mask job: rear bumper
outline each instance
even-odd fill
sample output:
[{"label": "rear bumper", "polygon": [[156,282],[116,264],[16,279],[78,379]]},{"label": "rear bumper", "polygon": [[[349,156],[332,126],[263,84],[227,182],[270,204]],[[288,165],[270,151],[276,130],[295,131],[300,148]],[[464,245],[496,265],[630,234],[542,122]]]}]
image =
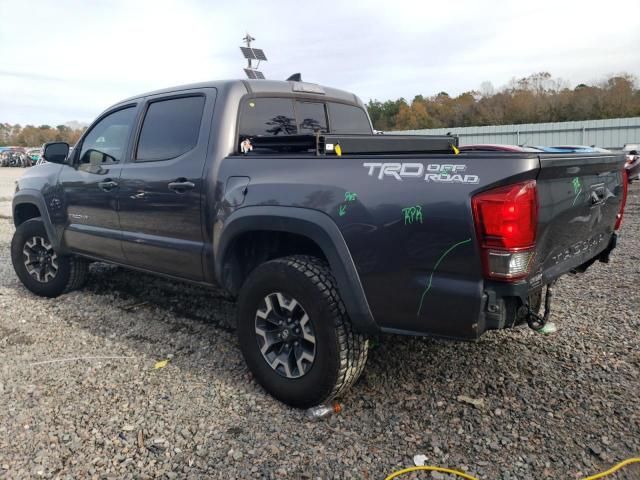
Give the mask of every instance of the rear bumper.
[{"label": "rear bumper", "polygon": [[[528,304],[535,310],[543,287],[568,273],[582,273],[597,260],[607,263],[610,255],[617,243],[617,234],[613,233],[603,249],[594,251],[592,256],[581,264],[552,269],[532,275],[527,279],[512,283],[483,280],[440,278],[434,281],[430,294],[433,301],[425,309],[429,316],[414,323],[401,324],[390,315],[388,323],[382,322],[380,330],[385,333],[415,336],[427,336],[461,340],[475,340],[488,330],[509,328],[526,322],[526,318],[519,318],[518,311],[521,306]],[[407,303],[395,298],[394,307]],[[424,278],[416,278],[416,282],[420,284],[424,283]]]},{"label": "rear bumper", "polygon": [[533,305],[545,284],[551,283],[563,275],[569,273],[575,274],[585,272],[596,260],[608,264],[611,252],[616,248],[618,236],[614,231],[605,249],[595,255],[585,262],[569,271],[557,275],[551,278],[545,277],[544,284],[541,280],[542,275],[532,277],[528,280],[511,284],[498,282],[485,282],[482,301],[481,317],[478,323],[478,336],[488,330],[507,328],[523,323],[525,319],[518,318],[517,311],[523,305],[528,304]]}]

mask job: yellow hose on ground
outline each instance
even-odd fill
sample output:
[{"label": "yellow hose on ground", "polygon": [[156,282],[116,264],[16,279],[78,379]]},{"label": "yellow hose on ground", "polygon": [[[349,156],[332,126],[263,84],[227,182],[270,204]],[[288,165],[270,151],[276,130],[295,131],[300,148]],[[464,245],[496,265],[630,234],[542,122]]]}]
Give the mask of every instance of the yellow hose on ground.
[{"label": "yellow hose on ground", "polygon": [[605,471],[592,476],[587,477],[583,480],[595,480],[603,478],[614,473],[627,465],[635,463],[640,463],[640,457],[636,457],[634,458],[630,458],[618,463],[608,470]]},{"label": "yellow hose on ground", "polygon": [[[416,466],[403,469],[393,473],[385,478],[385,480],[392,480],[402,475],[417,471],[432,471],[453,474],[461,478],[468,480],[479,480],[479,479],[463,472],[442,467],[432,466]],[[640,457],[634,457],[622,461],[605,471],[592,476],[586,477],[582,480],[597,480],[612,474],[626,466],[635,463],[640,463]]]},{"label": "yellow hose on ground", "polygon": [[384,479],[387,480],[391,480],[402,475],[412,472],[419,471],[433,471],[437,472],[454,474],[462,478],[469,480],[480,480],[475,477],[473,477],[463,472],[442,467],[430,466],[416,466],[412,467],[409,467],[393,473]]}]

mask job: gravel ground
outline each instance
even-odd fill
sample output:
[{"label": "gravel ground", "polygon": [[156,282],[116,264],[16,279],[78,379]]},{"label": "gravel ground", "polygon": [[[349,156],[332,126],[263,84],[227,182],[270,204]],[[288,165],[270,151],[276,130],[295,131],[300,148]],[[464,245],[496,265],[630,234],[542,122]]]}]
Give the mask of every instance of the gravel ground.
[{"label": "gravel ground", "polygon": [[[483,479],[573,479],[600,471],[621,459],[640,454],[640,350],[639,345],[640,301],[636,291],[640,281],[640,187],[631,187],[622,240],[609,265],[597,264],[581,277],[564,277],[557,285],[553,317],[560,330],[547,337],[525,328],[489,333],[476,343],[455,343],[417,338],[383,337],[372,350],[364,375],[343,401],[344,413],[316,423],[306,421],[303,412],[288,408],[271,398],[253,381],[241,358],[233,328],[234,304],[219,293],[94,263],[87,288],[52,300],[34,297],[21,286],[10,264],[9,245],[14,226],[8,218],[0,221],[0,478],[150,478],[381,479],[397,469],[412,465],[414,454],[425,454],[427,463],[462,469]],[[629,467],[614,478],[640,479],[640,467]],[[171,358],[166,368],[153,369],[156,360]],[[401,478],[448,478],[424,473]]]},{"label": "gravel ground", "polygon": [[14,182],[26,171],[21,168],[11,168],[5,167],[0,170],[0,219],[7,218],[11,218],[11,200],[14,190]]}]

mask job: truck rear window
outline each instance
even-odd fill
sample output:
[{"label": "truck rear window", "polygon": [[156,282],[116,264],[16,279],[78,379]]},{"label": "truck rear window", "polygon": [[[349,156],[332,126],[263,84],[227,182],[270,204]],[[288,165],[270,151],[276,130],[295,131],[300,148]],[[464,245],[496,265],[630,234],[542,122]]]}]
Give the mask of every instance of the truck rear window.
[{"label": "truck rear window", "polygon": [[243,103],[240,120],[240,137],[244,138],[256,136],[266,136],[289,135],[297,134],[298,132],[292,99],[282,98],[258,98],[248,100]]},{"label": "truck rear window", "polygon": [[324,132],[328,132],[327,123],[327,118],[324,103],[301,101],[296,101],[296,112],[299,128],[299,134],[312,134],[317,131]]},{"label": "truck rear window", "polygon": [[363,109],[355,106],[331,102],[328,103],[331,129],[331,133],[356,134],[373,134],[369,120]]}]

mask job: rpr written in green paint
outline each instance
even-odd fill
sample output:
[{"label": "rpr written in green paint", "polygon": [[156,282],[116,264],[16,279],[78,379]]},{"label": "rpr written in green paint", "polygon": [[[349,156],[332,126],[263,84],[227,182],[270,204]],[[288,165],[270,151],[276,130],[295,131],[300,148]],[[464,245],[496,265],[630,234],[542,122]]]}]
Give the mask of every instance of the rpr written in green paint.
[{"label": "rpr written in green paint", "polygon": [[420,204],[415,206],[407,207],[402,209],[403,216],[405,225],[417,223],[422,223],[423,219],[422,210]]}]

